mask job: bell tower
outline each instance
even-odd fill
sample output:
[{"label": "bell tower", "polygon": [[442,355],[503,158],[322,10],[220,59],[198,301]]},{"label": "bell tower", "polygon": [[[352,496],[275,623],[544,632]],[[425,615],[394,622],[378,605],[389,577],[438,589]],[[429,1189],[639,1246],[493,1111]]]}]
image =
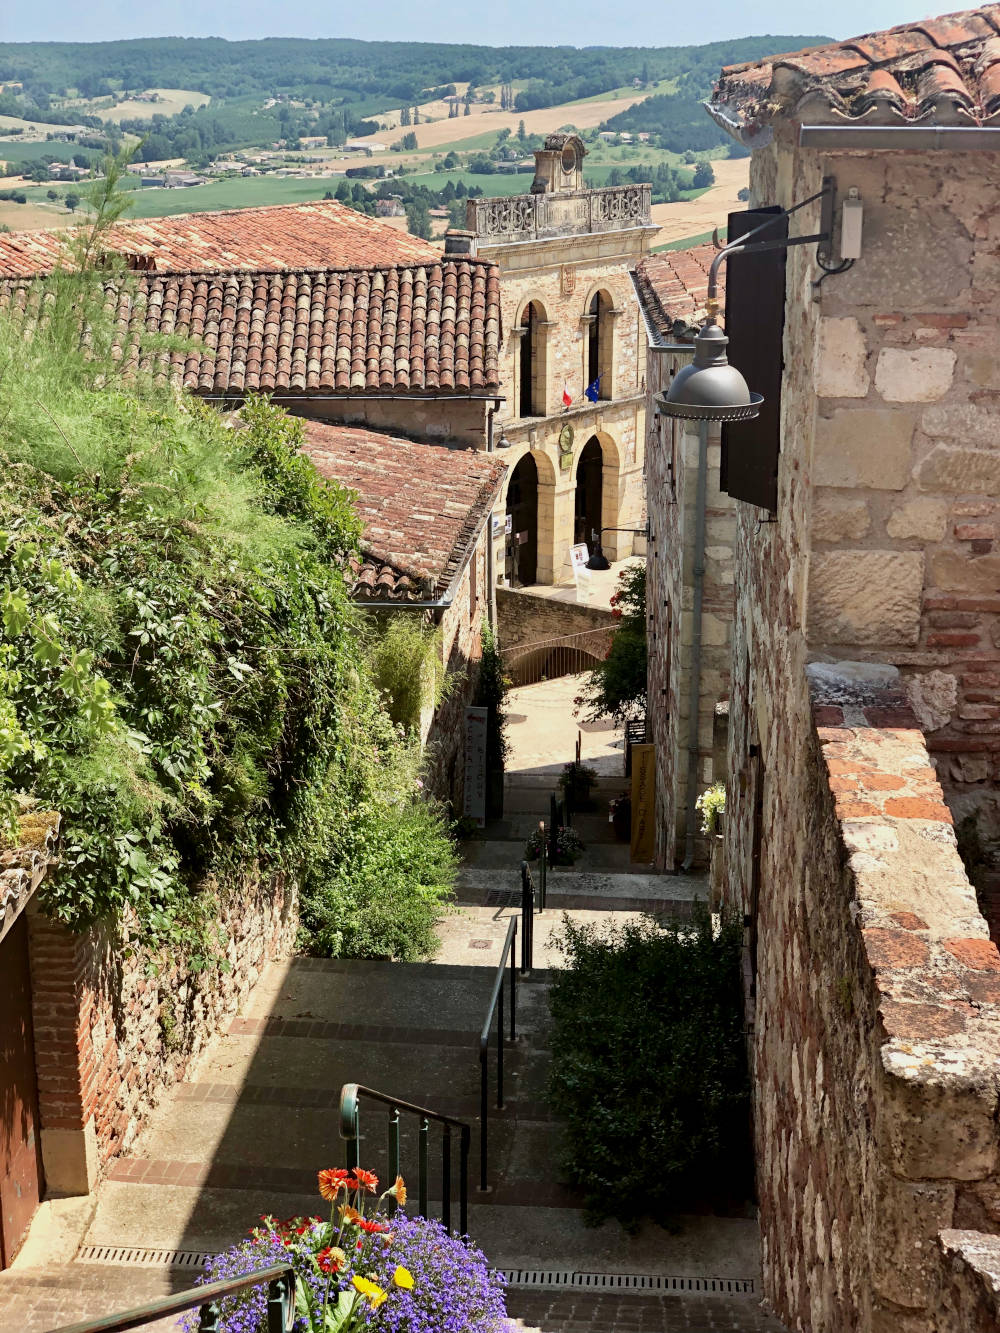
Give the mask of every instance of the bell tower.
[{"label": "bell tower", "polygon": [[535,151],[535,174],[531,187],[532,194],[577,192],[584,189],[583,172],[583,160],[587,150],[577,134],[553,133],[546,137],[543,148]]}]

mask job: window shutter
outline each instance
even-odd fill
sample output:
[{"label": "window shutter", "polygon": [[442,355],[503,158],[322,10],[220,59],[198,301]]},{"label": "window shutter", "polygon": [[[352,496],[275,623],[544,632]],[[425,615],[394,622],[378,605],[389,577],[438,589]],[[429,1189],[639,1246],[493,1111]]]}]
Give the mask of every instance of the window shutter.
[{"label": "window shutter", "polygon": [[[765,399],[758,418],[742,423],[725,423],[722,427],[721,487],[731,496],[772,512],[777,509],[777,482],[780,428],[786,248],[731,256],[726,261],[725,330],[729,338],[728,358],[742,373],[752,391],[761,393]],[[731,243],[782,210],[775,207],[729,214],[727,243]],[[780,216],[758,239],[773,240],[788,238],[788,216]]]}]

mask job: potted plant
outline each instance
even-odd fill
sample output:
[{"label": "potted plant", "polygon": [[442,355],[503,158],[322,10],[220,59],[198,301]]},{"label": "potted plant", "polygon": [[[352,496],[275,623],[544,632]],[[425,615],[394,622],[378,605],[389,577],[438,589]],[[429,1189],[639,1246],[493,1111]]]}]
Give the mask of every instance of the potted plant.
[{"label": "potted plant", "polygon": [[559,779],[559,785],[567,796],[574,810],[586,810],[593,808],[592,789],[597,784],[598,774],[594,768],[571,761],[565,765]]},{"label": "potted plant", "polygon": [[[333,1169],[319,1172],[319,1192],[331,1206],[329,1221],[319,1216],[280,1220],[267,1215],[245,1240],[210,1259],[200,1283],[245,1275],[274,1263],[292,1263],[296,1276],[296,1333],[356,1333],[368,1329],[391,1329],[395,1333],[421,1333],[429,1327],[455,1333],[499,1333],[508,1328],[501,1277],[469,1241],[447,1231],[440,1222],[405,1214],[406,1190],[401,1177],[377,1199],[386,1209],[365,1215],[365,1196],[374,1195],[379,1182],[374,1174],[359,1168],[352,1171]],[[221,1301],[216,1333],[268,1333],[266,1287],[255,1287]],[[195,1311],[183,1325],[191,1333],[198,1329],[198,1315]]]},{"label": "potted plant", "polygon": [[[554,865],[571,866],[584,849],[582,840],[573,828],[560,825],[556,830]],[[550,830],[546,830],[544,845],[542,839],[542,830],[536,827],[528,838],[525,849],[526,859],[534,860],[544,853],[549,843]]]}]

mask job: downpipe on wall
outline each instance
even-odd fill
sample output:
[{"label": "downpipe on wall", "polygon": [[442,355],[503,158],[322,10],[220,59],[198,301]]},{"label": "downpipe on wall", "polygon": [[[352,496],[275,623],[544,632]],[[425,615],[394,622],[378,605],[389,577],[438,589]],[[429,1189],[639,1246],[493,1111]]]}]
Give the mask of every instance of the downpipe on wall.
[{"label": "downpipe on wall", "polygon": [[693,584],[692,636],[690,678],[685,837],[685,855],[681,868],[686,872],[692,869],[695,857],[695,825],[697,813],[700,711],[703,589],[704,585],[708,448],[708,421],[699,421],[699,445],[696,496]]}]

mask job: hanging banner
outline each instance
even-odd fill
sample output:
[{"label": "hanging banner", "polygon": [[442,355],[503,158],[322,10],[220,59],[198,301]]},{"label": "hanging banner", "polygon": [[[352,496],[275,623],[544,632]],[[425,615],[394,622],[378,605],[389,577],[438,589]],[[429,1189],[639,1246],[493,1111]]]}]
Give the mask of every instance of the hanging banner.
[{"label": "hanging banner", "polygon": [[648,863],[653,861],[655,853],[655,744],[638,744],[631,747],[632,762],[631,811],[631,839],[630,858],[632,862]]},{"label": "hanging banner", "polygon": [[488,708],[471,706],[465,709],[464,812],[466,816],[474,820],[480,829],[486,826],[486,746],[488,723]]}]

